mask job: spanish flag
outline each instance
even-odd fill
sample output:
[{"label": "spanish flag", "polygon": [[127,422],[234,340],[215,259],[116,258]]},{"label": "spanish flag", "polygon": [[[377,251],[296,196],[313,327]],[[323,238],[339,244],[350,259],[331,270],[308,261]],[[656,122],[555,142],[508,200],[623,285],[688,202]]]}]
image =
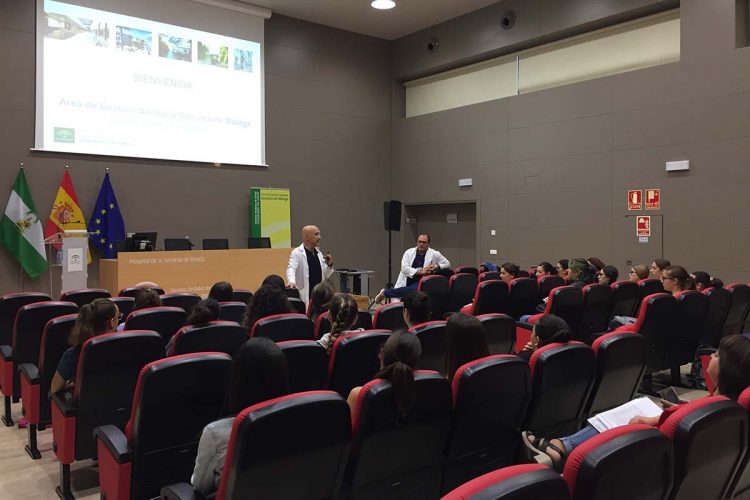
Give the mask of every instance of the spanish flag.
[{"label": "spanish flag", "polygon": [[[66,168],[59,188],[48,220],[44,232],[45,239],[50,237],[65,230],[78,229],[87,230],[86,222],[81,210],[80,206],[71,178]],[[61,244],[58,243],[53,245],[57,250],[61,250]],[[91,263],[91,255],[88,251],[88,262]]]}]

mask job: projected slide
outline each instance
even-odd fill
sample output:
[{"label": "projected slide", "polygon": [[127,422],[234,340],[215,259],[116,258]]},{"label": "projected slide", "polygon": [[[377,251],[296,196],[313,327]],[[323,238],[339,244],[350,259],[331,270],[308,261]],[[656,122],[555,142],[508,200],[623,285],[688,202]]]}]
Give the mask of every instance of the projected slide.
[{"label": "projected slide", "polygon": [[41,49],[38,64],[41,80],[38,84],[36,148],[52,151],[250,165],[263,165],[263,125],[261,47],[259,43],[48,0],[44,0],[44,14],[39,21]]}]

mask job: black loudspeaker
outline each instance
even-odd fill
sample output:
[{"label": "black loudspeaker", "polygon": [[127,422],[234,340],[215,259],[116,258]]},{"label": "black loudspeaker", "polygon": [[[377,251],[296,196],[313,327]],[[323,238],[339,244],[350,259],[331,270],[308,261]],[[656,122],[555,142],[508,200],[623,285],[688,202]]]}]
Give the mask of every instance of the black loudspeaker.
[{"label": "black loudspeaker", "polygon": [[386,231],[400,231],[401,223],[401,211],[402,205],[400,201],[394,200],[384,202],[384,226]]}]

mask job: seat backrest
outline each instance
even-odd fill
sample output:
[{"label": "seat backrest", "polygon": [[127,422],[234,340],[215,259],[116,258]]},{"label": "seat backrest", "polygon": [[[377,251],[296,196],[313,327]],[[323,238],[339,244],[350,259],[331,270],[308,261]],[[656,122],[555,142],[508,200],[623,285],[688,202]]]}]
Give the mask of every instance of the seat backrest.
[{"label": "seat backrest", "polygon": [[674,294],[677,303],[679,323],[679,336],[676,340],[677,344],[667,347],[672,356],[676,357],[676,362],[683,364],[693,362],[695,351],[699,345],[705,344],[705,323],[708,317],[709,309],[709,300],[708,296],[694,290],[686,290]]},{"label": "seat backrest", "polygon": [[626,280],[614,282],[611,286],[613,293],[613,303],[611,312],[611,316],[623,316],[634,317],[640,301],[640,290],[637,283]]},{"label": "seat backrest", "polygon": [[358,457],[351,478],[352,498],[358,498],[363,490],[367,490],[367,498],[394,498],[400,495],[405,498],[437,498],[439,494],[441,461],[451,421],[452,403],[450,383],[439,373],[428,371],[415,371],[415,398],[407,417],[403,419],[399,418],[389,382],[378,379],[371,381],[360,390],[352,416],[353,445]]},{"label": "seat backrest", "polygon": [[547,304],[548,313],[558,316],[566,321],[572,331],[576,331],[580,323],[583,316],[583,297],[581,289],[573,286],[562,286],[556,288],[550,292]]},{"label": "seat backrest", "polygon": [[521,447],[520,430],[531,395],[530,369],[527,362],[515,356],[506,354],[485,357],[463,365],[457,370],[452,381],[454,416],[447,451],[449,462],[444,476],[443,490],[450,490],[469,480],[491,470],[516,463]]},{"label": "seat backrest", "polygon": [[314,326],[314,338],[319,339],[326,333],[332,332],[332,325],[330,319],[330,315],[329,310],[318,315],[317,319]]},{"label": "seat backrest", "polygon": [[184,310],[187,315],[191,313],[193,308],[201,299],[200,295],[192,293],[172,293],[160,295],[160,298],[163,306],[172,307],[178,307]]},{"label": "seat backrest", "polygon": [[623,333],[611,332],[597,338],[592,345],[596,358],[596,378],[586,410],[585,416],[592,416],[625,403],[633,398],[639,386],[645,370],[646,352],[646,339],[639,334],[627,332]]},{"label": "seat backrest", "polygon": [[538,288],[538,302],[540,302],[545,298],[549,296],[550,292],[554,289],[558,287],[565,286],[565,281],[562,277],[555,275],[550,275],[541,277],[537,280]]},{"label": "seat backrest", "polygon": [[573,500],[667,500],[673,481],[673,451],[670,441],[656,429],[640,424],[620,426],[596,435],[574,449],[567,459],[563,474]]},{"label": "seat backrest", "polygon": [[164,238],[164,251],[186,251],[191,250],[192,246],[190,242],[187,238]]},{"label": "seat backrest", "polygon": [[298,289],[294,288],[284,288],[284,292],[288,298],[295,298],[299,299],[300,297],[300,293]]},{"label": "seat backrest", "polygon": [[162,337],[165,346],[174,334],[184,325],[187,315],[184,309],[177,307],[161,306],[141,309],[131,312],[127,317],[125,323],[125,330],[149,330],[158,332]]},{"label": "seat backrest", "polygon": [[300,314],[306,314],[306,307],[304,303],[301,299],[292,297],[287,299],[290,304],[293,311]]},{"label": "seat backrest", "polygon": [[75,383],[74,395],[77,405],[75,452],[75,460],[95,457],[96,447],[92,430],[98,426],[111,424],[124,431],[131,409],[135,386],[141,369],[147,364],[164,357],[164,349],[161,336],[155,331],[129,331],[120,333],[106,334],[91,338],[84,343],[79,354]]},{"label": "seat backrest", "polygon": [[471,302],[477,288],[478,280],[476,275],[468,273],[461,273],[452,275],[449,281],[450,288],[447,305],[445,312],[458,312],[464,306]]},{"label": "seat backrest", "polygon": [[242,323],[246,310],[247,304],[239,301],[233,301],[229,302],[219,302],[219,320],[228,321],[233,321],[239,324]]},{"label": "seat backrest", "polygon": [[262,336],[267,337],[277,342],[288,340],[314,340],[314,326],[312,322],[306,315],[297,313],[284,313],[275,315],[268,316],[257,321],[253,326],[250,333],[250,337]]},{"label": "seat backrest", "polygon": [[742,329],[744,325],[750,309],[750,286],[743,283],[735,283],[724,287],[731,293],[731,305],[725,321],[722,337],[734,334],[744,333]]},{"label": "seat backrest", "polygon": [[[750,438],[748,441],[748,451],[746,452],[742,462],[735,475],[728,497],[738,499],[745,497],[750,493]],[[750,426],[750,387],[744,390],[740,395],[737,401],[748,413],[748,420]]]},{"label": "seat backrest", "polygon": [[206,352],[172,357],[152,362],[142,367],[136,384],[129,421],[125,433],[133,453],[131,483],[131,497],[136,498],[151,498],[158,495],[161,486],[183,481],[189,481],[194,468],[200,436],[204,427],[221,416],[232,363],[231,357],[226,354]]},{"label": "seat backrest", "polygon": [[13,327],[18,310],[24,306],[33,303],[51,301],[51,297],[48,294],[36,292],[20,292],[18,293],[13,293],[0,296],[0,345],[11,345]]},{"label": "seat backrest", "polygon": [[357,320],[354,326],[355,329],[360,328],[365,330],[369,330],[373,329],[373,320],[372,315],[369,310],[364,310],[360,309],[358,312]]},{"label": "seat backrest", "polygon": [[478,278],[479,274],[479,270],[475,267],[467,266],[458,266],[454,269],[454,273],[457,274],[461,273],[464,274],[471,274]]},{"label": "seat backrest", "polygon": [[[28,304],[20,308],[17,313],[13,331],[12,346],[15,366],[17,367],[24,363],[32,363],[36,364],[39,360],[41,341],[44,328],[48,321],[59,316],[78,313],[78,306],[71,302],[63,301],[47,301]],[[14,369],[14,384],[13,388],[14,396],[20,395],[20,387],[19,372]]]},{"label": "seat backrest", "polygon": [[509,289],[506,282],[499,280],[488,280],[480,282],[477,286],[473,301],[473,314],[477,316],[492,313],[498,313],[505,314],[509,312],[510,306]]},{"label": "seat backrest", "polygon": [[662,284],[660,279],[652,278],[646,278],[638,281],[638,285],[641,299],[646,297],[655,293],[664,293],[665,291]]},{"label": "seat backrest", "polygon": [[247,331],[241,326],[235,322],[219,320],[200,325],[187,325],[176,332],[168,355],[172,356],[203,352],[219,352],[234,356],[247,339]]},{"label": "seat backrest", "polygon": [[324,347],[316,341],[310,340],[291,340],[277,343],[287,359],[290,389],[291,393],[325,389],[327,380],[329,357]]},{"label": "seat backrest", "polygon": [[550,344],[536,350],[532,355],[529,361],[532,379],[532,397],[524,427],[538,435],[547,436],[565,436],[577,431],[594,381],[595,371],[595,358],[592,348],[580,342]]},{"label": "seat backrest", "polygon": [[724,288],[712,288],[705,289],[703,292],[708,298],[708,314],[704,326],[704,337],[708,345],[717,348],[724,328],[724,324],[731,306],[732,294]]},{"label": "seat backrest", "polygon": [[680,406],[659,426],[660,430],[673,441],[675,453],[675,483],[670,499],[677,500],[723,498],[730,488],[733,476],[747,450],[748,436],[748,421],[747,411],[735,402],[723,396],[709,396]]},{"label": "seat backrest", "polygon": [[271,242],[270,237],[249,237],[247,240],[247,248],[251,249],[264,248],[271,248]]},{"label": "seat backrest", "polygon": [[446,329],[447,321],[431,321],[414,326],[408,330],[415,334],[420,341],[421,345],[421,355],[416,368],[426,370],[433,370],[441,373],[445,370],[446,344]]},{"label": "seat backrest", "polygon": [[234,288],[232,295],[232,300],[240,302],[247,304],[252,296],[252,291],[244,289],[240,289]]},{"label": "seat backrest", "polygon": [[625,327],[644,336],[647,342],[646,365],[647,369],[646,373],[651,373],[669,367],[667,359],[667,348],[677,342],[679,331],[678,310],[676,301],[673,296],[665,293],[659,293],[644,298],[635,324]]},{"label": "seat backrest", "polygon": [[68,342],[69,336],[77,318],[77,313],[55,317],[47,322],[43,331],[38,362],[39,384],[40,422],[51,422],[51,411],[49,395],[51,388],[51,382],[55,374],[60,360],[69,346]]},{"label": "seat backrest", "polygon": [[133,297],[111,297],[109,300],[115,304],[120,312],[122,318],[126,318],[132,310],[134,306],[135,300]]},{"label": "seat backrest", "polygon": [[499,280],[500,276],[499,272],[495,271],[487,271],[485,272],[480,274],[479,277],[479,282],[490,280]]},{"label": "seat backrest", "polygon": [[217,239],[202,239],[202,246],[203,250],[224,250],[229,249],[229,240],[225,238],[221,238]]},{"label": "seat backrest", "polygon": [[477,317],[485,328],[485,333],[490,355],[500,354],[512,354],[516,341],[516,335],[515,320],[506,314],[494,313],[478,315]]},{"label": "seat backrest", "polygon": [[447,306],[450,287],[448,278],[438,275],[424,276],[419,282],[418,290],[430,296],[431,302],[431,320],[442,320]]},{"label": "seat backrest", "polygon": [[537,464],[522,464],[503,468],[487,473],[460,486],[441,498],[443,500],[569,500],[568,488],[561,476],[545,465]]},{"label": "seat backrest", "polygon": [[[232,426],[224,469],[216,500],[243,500],[249,498],[338,498],[351,440],[351,413],[345,400],[335,393],[328,391],[311,391],[277,398],[251,406],[237,415]],[[325,432],[311,431],[311,422],[324,423]],[[295,480],[290,480],[290,471],[294,471]]]},{"label": "seat backrest", "polygon": [[382,329],[394,331],[407,328],[403,315],[403,304],[400,302],[396,302],[383,305],[376,309],[373,319],[373,329]]},{"label": "seat backrest", "polygon": [[79,308],[86,304],[88,304],[95,299],[100,298],[110,298],[111,294],[108,290],[100,288],[83,288],[85,289],[72,290],[61,294],[60,301],[66,301],[75,303]]},{"label": "seat backrest", "polygon": [[118,296],[131,297],[135,298],[137,294],[141,289],[146,288],[153,290],[159,295],[163,295],[165,292],[162,288],[158,287],[127,287],[122,289],[118,292]]},{"label": "seat backrest", "polygon": [[607,331],[608,323],[613,304],[613,292],[610,286],[596,283],[585,286],[582,291],[583,295],[583,316],[579,325],[577,335],[582,340],[587,341],[591,338],[593,334]]},{"label": "seat backrest", "polygon": [[373,379],[380,368],[379,352],[390,335],[391,330],[371,330],[362,332],[356,332],[342,335],[337,338],[332,348],[328,362],[328,377],[327,388],[346,398],[354,387],[362,386]]},{"label": "seat backrest", "polygon": [[508,314],[513,318],[518,319],[522,316],[528,314],[533,314],[538,303],[538,288],[536,280],[528,277],[522,277],[512,280],[509,286],[509,307]]}]

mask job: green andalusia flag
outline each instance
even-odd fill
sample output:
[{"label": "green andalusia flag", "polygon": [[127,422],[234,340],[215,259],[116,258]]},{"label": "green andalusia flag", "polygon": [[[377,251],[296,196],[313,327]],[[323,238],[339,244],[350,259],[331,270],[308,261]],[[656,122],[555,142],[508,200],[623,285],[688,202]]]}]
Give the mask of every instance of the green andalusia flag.
[{"label": "green andalusia flag", "polygon": [[14,185],[4,214],[0,222],[0,242],[18,259],[26,273],[34,279],[47,268],[47,262],[45,254],[43,239],[43,228],[38,216],[25,176],[23,168],[21,168]]}]

